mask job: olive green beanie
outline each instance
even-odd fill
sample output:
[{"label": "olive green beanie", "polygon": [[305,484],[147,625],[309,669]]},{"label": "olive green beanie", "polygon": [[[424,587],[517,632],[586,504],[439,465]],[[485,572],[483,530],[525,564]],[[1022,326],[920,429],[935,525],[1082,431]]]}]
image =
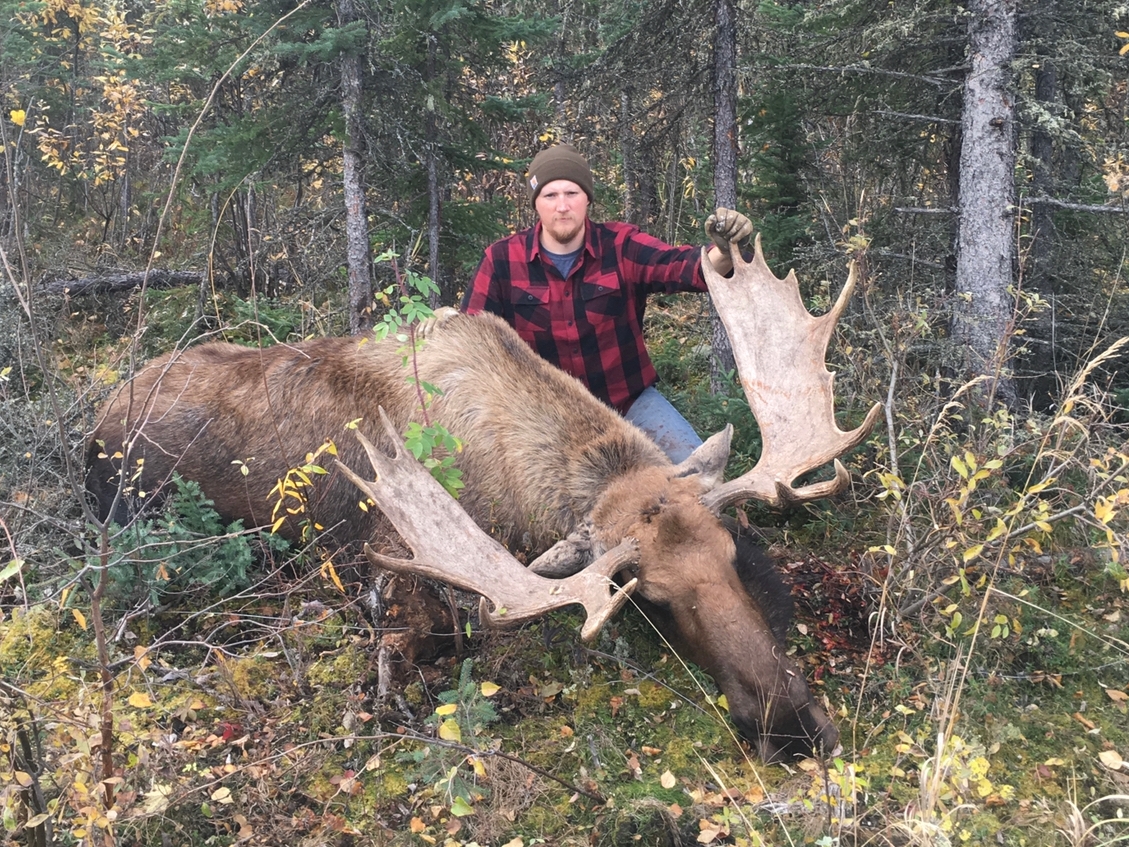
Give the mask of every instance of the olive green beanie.
[{"label": "olive green beanie", "polygon": [[535,202],[543,186],[554,180],[562,179],[572,181],[581,187],[591,203],[594,193],[593,176],[588,164],[573,146],[563,143],[540,152],[533,158],[527,173],[527,184],[529,189],[531,204]]}]

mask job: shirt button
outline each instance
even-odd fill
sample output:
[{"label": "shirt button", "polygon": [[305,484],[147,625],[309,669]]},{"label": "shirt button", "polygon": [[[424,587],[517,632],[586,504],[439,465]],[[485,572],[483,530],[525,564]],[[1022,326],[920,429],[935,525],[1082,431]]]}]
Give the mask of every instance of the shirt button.
[{"label": "shirt button", "polygon": [[570,298],[571,294],[571,289],[566,287],[565,292],[565,296]]},{"label": "shirt button", "polygon": [[578,355],[580,351],[579,348],[574,348],[572,351],[573,355]]},{"label": "shirt button", "polygon": [[574,324],[574,322],[572,321],[568,321],[567,325],[571,328]]}]

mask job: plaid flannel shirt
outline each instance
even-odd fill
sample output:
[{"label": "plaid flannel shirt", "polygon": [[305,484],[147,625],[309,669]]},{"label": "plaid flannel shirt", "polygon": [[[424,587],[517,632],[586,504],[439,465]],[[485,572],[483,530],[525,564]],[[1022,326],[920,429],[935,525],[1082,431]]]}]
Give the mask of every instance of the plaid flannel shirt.
[{"label": "plaid flannel shirt", "polygon": [[541,223],[490,245],[461,303],[465,313],[491,312],[504,318],[540,356],[586,383],[591,393],[624,414],[638,396],[658,379],[644,343],[643,323],[647,294],[707,290],[700,268],[701,247],[671,247],[631,225],[617,222],[597,223],[588,220],[582,253],[566,280],[562,277],[540,246]]}]

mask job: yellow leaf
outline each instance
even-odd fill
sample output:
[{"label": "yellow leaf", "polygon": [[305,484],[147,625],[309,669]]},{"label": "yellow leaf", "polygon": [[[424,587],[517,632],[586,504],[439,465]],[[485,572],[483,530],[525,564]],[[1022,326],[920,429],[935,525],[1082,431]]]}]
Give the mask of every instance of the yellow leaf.
[{"label": "yellow leaf", "polygon": [[85,631],[87,628],[87,622],[83,613],[77,609],[71,609],[72,614],[79,626]]},{"label": "yellow leaf", "polygon": [[488,698],[494,696],[497,692],[501,690],[501,687],[495,683],[490,681],[484,681],[481,685],[481,692],[483,696]]},{"label": "yellow leaf", "polygon": [[983,544],[977,544],[965,550],[962,556],[963,561],[966,563],[978,557],[982,551],[984,546]]},{"label": "yellow leaf", "polygon": [[24,126],[26,119],[26,110],[10,110],[10,120],[17,126]]},{"label": "yellow leaf", "polygon": [[673,789],[677,783],[675,776],[668,770],[663,772],[660,778],[660,783],[664,789]]},{"label": "yellow leaf", "polygon": [[468,756],[468,762],[472,767],[476,775],[481,778],[485,778],[487,774],[484,764],[480,759],[474,756]]},{"label": "yellow leaf", "polygon": [[336,572],[331,560],[327,559],[323,564],[321,569],[323,577],[328,577],[339,591],[344,594],[345,590],[341,581]]},{"label": "yellow leaf", "polygon": [[149,695],[145,692],[138,691],[131,694],[128,699],[129,705],[135,708],[143,709],[151,707],[153,704]]},{"label": "yellow leaf", "polygon": [[954,455],[950,461],[951,466],[962,478],[967,479],[969,474],[969,472],[967,467],[960,457]]},{"label": "yellow leaf", "polygon": [[718,706],[727,712],[729,711],[729,708],[726,696],[722,693],[717,699]]},{"label": "yellow leaf", "polygon": [[1099,752],[1099,759],[1108,769],[1116,771],[1121,769],[1125,763],[1120,754],[1115,750],[1104,750]]},{"label": "yellow leaf", "polygon": [[224,786],[221,786],[210,795],[212,800],[221,804],[230,804],[234,802],[231,793],[230,789]]},{"label": "yellow leaf", "polygon": [[445,704],[436,708],[435,713],[438,715],[443,717],[455,714],[458,708],[457,704]]},{"label": "yellow leaf", "polygon": [[438,733],[440,738],[447,741],[452,741],[457,743],[461,742],[461,730],[457,721],[448,717],[439,727]]},{"label": "yellow leaf", "polygon": [[1094,510],[1095,516],[1102,524],[1108,524],[1111,518],[1116,514],[1115,501],[1107,499],[1103,497],[1098,499],[1095,503]]}]

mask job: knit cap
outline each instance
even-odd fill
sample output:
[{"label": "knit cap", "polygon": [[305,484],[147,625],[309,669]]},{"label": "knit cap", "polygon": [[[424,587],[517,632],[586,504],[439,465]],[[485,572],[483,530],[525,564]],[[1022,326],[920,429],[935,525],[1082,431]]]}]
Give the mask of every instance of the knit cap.
[{"label": "knit cap", "polygon": [[528,169],[527,178],[531,203],[535,202],[543,186],[554,180],[562,179],[572,181],[582,188],[590,201],[594,200],[594,186],[592,173],[587,162],[572,145],[563,143],[538,153],[533,159]]}]

